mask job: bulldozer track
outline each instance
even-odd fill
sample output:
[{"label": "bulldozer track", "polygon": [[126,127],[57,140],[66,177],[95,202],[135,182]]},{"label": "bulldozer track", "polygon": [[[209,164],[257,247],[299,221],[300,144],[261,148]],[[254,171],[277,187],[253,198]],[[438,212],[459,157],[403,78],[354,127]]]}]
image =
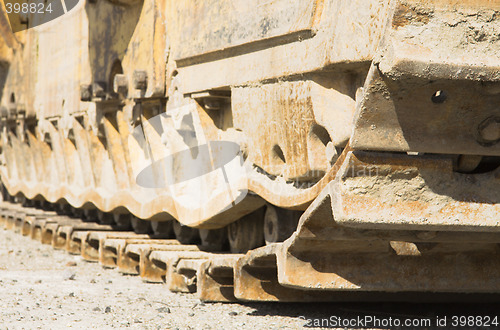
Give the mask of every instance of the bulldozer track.
[{"label": "bulldozer track", "polygon": [[0,215],[5,228],[125,274],[141,276],[146,282],[163,283],[172,292],[195,293],[202,301],[275,301],[279,302],[371,300],[468,300],[483,296],[494,299],[500,292],[500,78],[498,58],[500,51],[500,1],[355,0],[253,1],[88,0],[75,2],[70,15],[42,16],[37,20],[8,12],[0,5],[0,176],[2,201]]},{"label": "bulldozer track", "polygon": [[46,244],[51,245],[56,249],[63,249],[72,254],[80,254],[84,260],[91,262],[98,262],[103,266],[109,268],[117,268],[120,273],[139,275],[147,282],[165,282],[168,289],[173,292],[196,293],[202,301],[223,302],[238,301],[234,296],[233,271],[237,259],[243,255],[234,254],[210,252],[200,246],[194,245],[185,245],[174,239],[157,239],[154,235],[138,234],[132,231],[122,230],[116,230],[116,226],[85,222],[80,219],[58,215],[54,212],[41,210],[33,208],[22,207],[18,204],[3,202],[0,207],[0,219],[2,227]]},{"label": "bulldozer track", "polygon": [[79,255],[86,261],[99,263],[105,268],[114,268],[124,275],[139,275],[146,283],[163,283],[170,292],[195,294],[202,302],[227,302],[260,301],[300,302],[317,301],[331,302],[340,301],[431,301],[435,302],[460,301],[475,302],[498,301],[498,294],[475,294],[399,292],[354,292],[302,290],[284,286],[279,283],[277,273],[277,255],[282,243],[271,244],[251,251],[245,254],[212,251],[208,248],[200,245],[180,243],[177,239],[162,238],[158,235],[150,234],[138,234],[131,230],[121,229],[116,225],[104,225],[31,207],[23,207],[18,204],[3,201],[0,205],[0,226],[6,229],[53,247],[55,249],[62,249],[70,254]]}]

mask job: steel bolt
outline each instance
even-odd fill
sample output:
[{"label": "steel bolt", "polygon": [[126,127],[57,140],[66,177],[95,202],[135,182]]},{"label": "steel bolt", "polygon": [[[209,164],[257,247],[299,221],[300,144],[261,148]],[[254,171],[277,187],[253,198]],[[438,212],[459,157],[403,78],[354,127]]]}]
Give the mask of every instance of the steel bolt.
[{"label": "steel bolt", "polygon": [[147,76],[147,72],[142,70],[135,70],[133,73],[133,82],[134,88],[141,90],[146,90],[147,88],[147,81],[148,77]]},{"label": "steel bolt", "polygon": [[17,109],[17,105],[14,103],[13,103],[9,105],[8,112],[8,117],[10,118],[14,118],[16,117]]},{"label": "steel bolt", "polygon": [[93,97],[100,98],[105,97],[106,95],[106,91],[107,87],[105,82],[99,81],[97,81],[92,84],[92,93]]},{"label": "steel bolt", "polygon": [[118,74],[114,76],[113,87],[114,92],[120,94],[124,96],[126,96],[128,91],[128,80],[126,75],[122,74]]},{"label": "steel bolt", "polygon": [[83,102],[89,101],[91,100],[92,94],[91,85],[87,84],[83,84],[81,85],[80,86],[80,97],[81,101],[85,101]]},{"label": "steel bolt", "polygon": [[2,117],[7,117],[8,115],[8,108],[4,106],[0,107],[0,113]]},{"label": "steel bolt", "polygon": [[496,118],[492,117],[484,121],[480,124],[478,129],[480,134],[481,142],[489,144],[496,143],[500,140],[500,118],[496,117]]}]

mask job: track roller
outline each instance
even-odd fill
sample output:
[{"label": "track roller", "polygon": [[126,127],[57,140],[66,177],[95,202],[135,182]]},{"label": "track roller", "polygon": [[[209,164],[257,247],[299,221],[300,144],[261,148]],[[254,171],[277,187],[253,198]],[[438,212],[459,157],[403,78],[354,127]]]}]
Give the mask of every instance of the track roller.
[{"label": "track roller", "polygon": [[179,222],[177,221],[173,221],[173,228],[175,235],[176,239],[183,244],[193,244],[198,242],[200,238],[198,229],[192,228],[188,226],[183,225]]},{"label": "track roller", "polygon": [[205,248],[215,251],[221,251],[227,249],[228,243],[227,229],[225,226],[224,228],[212,230],[202,229],[199,230],[200,237],[201,241],[201,245]]},{"label": "track roller", "polygon": [[262,208],[243,217],[237,221],[232,223],[228,227],[228,239],[231,253],[246,253],[247,251],[264,245],[264,236],[263,232],[264,214],[265,209]]},{"label": "track roller", "polygon": [[98,209],[97,214],[98,222],[101,224],[113,224],[114,222],[114,218],[112,213],[103,212],[99,210]]},{"label": "track roller", "polygon": [[56,211],[58,215],[70,215],[71,213],[71,207],[69,204],[63,203],[57,203],[59,204],[55,204],[55,211]]},{"label": "track roller", "polygon": [[90,222],[97,222],[98,218],[97,211],[96,209],[84,209],[83,212],[83,221]]},{"label": "track roller", "polygon": [[301,212],[290,210],[283,209],[276,207],[272,205],[267,205],[264,218],[264,235],[265,241],[267,245],[273,243],[282,242],[288,238],[294,233],[297,228]]},{"label": "track roller", "polygon": [[71,207],[71,216],[75,218],[83,218],[84,214],[83,216],[83,210],[79,208]]},{"label": "track roller", "polygon": [[174,235],[173,224],[174,220],[169,220],[165,221],[151,221],[151,224],[152,230],[155,236],[160,236],[166,238],[173,238],[175,234]]},{"label": "track roller", "polygon": [[150,221],[142,220],[135,216],[131,216],[131,224],[133,229],[135,233],[142,234],[147,234],[152,233],[151,223]]},{"label": "track roller", "polygon": [[120,228],[122,228],[125,230],[132,230],[131,217],[129,214],[125,214],[113,213],[113,220],[116,225]]}]

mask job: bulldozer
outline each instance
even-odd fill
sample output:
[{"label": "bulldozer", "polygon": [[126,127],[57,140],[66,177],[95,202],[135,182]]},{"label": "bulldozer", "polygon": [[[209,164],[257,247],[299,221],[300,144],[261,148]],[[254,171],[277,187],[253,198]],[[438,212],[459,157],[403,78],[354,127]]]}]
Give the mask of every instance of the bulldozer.
[{"label": "bulldozer", "polygon": [[15,207],[53,212],[104,225],[121,226],[139,235],[150,234],[175,239],[185,245],[197,245],[225,255],[195,263],[199,286],[217,285],[199,276],[224,269],[224,278],[230,278],[231,299],[246,301],[329,301],[333,300],[400,299],[402,294],[419,297],[441,294],[497,294],[500,289],[500,69],[500,0],[231,0],[56,0],[35,2],[46,10],[50,3],[54,12],[23,12],[25,0],[3,0],[0,13],[0,173],[5,211]]}]

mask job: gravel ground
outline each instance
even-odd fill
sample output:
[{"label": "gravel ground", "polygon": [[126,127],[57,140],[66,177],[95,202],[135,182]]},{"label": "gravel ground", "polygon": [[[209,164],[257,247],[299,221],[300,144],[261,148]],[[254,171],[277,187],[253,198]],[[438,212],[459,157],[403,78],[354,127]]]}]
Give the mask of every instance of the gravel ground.
[{"label": "gravel ground", "polygon": [[79,329],[96,328],[101,329],[129,327],[139,329],[284,329],[302,328],[307,323],[314,326],[317,319],[328,320],[332,317],[355,318],[371,315],[380,318],[397,317],[410,318],[426,316],[434,318],[438,315],[453,315],[468,312],[490,314],[499,310],[497,305],[455,305],[367,303],[363,304],[287,304],[265,303],[239,304],[204,304],[193,295],[173,294],[160,284],[143,283],[138,276],[123,276],[117,270],[103,269],[99,264],[83,261],[79,256],[73,256],[9,231],[0,230],[0,329],[59,329],[71,327]]}]

